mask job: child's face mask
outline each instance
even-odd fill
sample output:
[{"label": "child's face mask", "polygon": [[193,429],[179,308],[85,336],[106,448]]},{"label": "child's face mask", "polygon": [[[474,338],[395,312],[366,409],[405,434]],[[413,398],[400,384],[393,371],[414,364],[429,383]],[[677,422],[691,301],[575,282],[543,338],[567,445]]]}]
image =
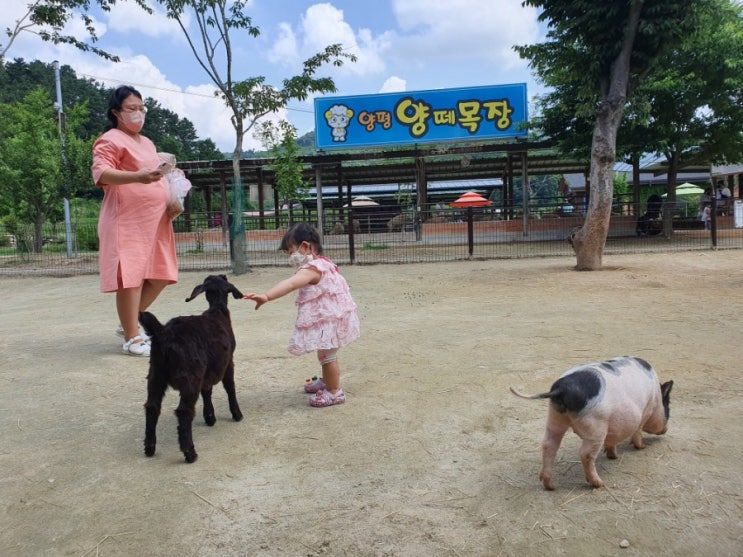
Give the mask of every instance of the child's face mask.
[{"label": "child's face mask", "polygon": [[298,252],[295,252],[290,255],[288,259],[290,264],[294,269],[298,269],[300,267],[306,262],[307,256]]},{"label": "child's face mask", "polygon": [[306,263],[312,260],[312,254],[303,254],[301,245],[296,251],[290,254],[288,259],[289,263],[293,268],[297,269]]}]

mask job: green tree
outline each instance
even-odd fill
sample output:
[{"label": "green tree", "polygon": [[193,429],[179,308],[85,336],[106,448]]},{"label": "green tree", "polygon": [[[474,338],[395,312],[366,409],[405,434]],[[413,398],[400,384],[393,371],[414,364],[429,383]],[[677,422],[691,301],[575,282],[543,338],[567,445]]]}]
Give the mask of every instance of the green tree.
[{"label": "green tree", "polygon": [[217,146],[212,139],[204,139],[202,140],[198,140],[194,142],[192,150],[188,160],[224,160],[224,155],[217,147]]},{"label": "green tree", "polygon": [[[118,57],[98,48],[94,44],[98,40],[93,19],[89,16],[90,0],[33,0],[26,4],[27,10],[20,19],[16,21],[14,27],[5,29],[5,34],[8,38],[8,42],[0,45],[0,65],[17,37],[22,33],[31,33],[39,36],[41,40],[58,44],[70,44],[83,51],[88,51],[109,60],[118,61]],[[75,19],[82,21],[89,38],[89,43],[72,35],[65,34],[66,28]],[[96,2],[102,10],[107,11],[115,4],[115,0],[97,0]],[[150,14],[152,12],[144,0],[133,0]]]},{"label": "green tree", "polygon": [[51,99],[43,90],[37,89],[27,95],[23,101],[12,105],[0,105],[0,119],[4,124],[0,132],[0,143],[3,147],[0,157],[0,197],[15,216],[26,222],[32,222],[34,227],[34,252],[41,252],[43,237],[43,225],[52,211],[61,204],[62,196],[61,186],[63,179],[61,142]]},{"label": "green tree", "polygon": [[[233,208],[234,212],[233,229],[233,271],[239,275],[248,270],[244,247],[243,188],[240,177],[240,160],[245,133],[249,132],[259,119],[284,107],[292,100],[304,100],[312,93],[335,92],[333,79],[326,77],[315,77],[316,72],[323,66],[330,63],[339,67],[346,60],[355,61],[355,57],[345,52],[340,44],[331,45],[304,62],[301,74],[284,80],[280,88],[266,84],[264,76],[252,77],[242,80],[234,80],[232,67],[233,51],[233,40],[260,36],[260,30],[245,13],[249,0],[157,0],[166,8],[168,16],[178,23],[198,63],[217,87],[217,94],[231,111],[231,122],[235,132],[236,143],[233,152]],[[197,31],[192,31],[188,26],[190,21],[195,22]]]},{"label": "green tree", "polygon": [[308,190],[308,185],[305,181],[303,174],[304,166],[300,159],[300,149],[297,143],[297,130],[289,123],[283,120],[278,122],[266,121],[258,124],[255,135],[266,147],[274,158],[273,163],[269,166],[274,173],[275,181],[274,187],[278,193],[279,199],[289,207],[290,225],[293,217],[293,202],[307,196]]},{"label": "green tree", "polygon": [[[87,102],[69,106],[65,109],[64,144],[64,150],[62,154],[62,181],[60,185],[62,197],[70,198],[82,195],[94,188],[90,171],[92,163],[92,146],[94,139],[86,134],[86,127],[89,122],[89,111]],[[49,215],[56,220],[62,221],[62,207],[57,205],[57,209]]]},{"label": "green tree", "polygon": [[146,128],[144,133],[153,141],[159,151],[173,154],[178,161],[191,159],[186,154],[193,150],[189,147],[198,139],[192,122],[182,123],[176,113],[162,107],[158,101],[152,98],[148,98],[144,101],[148,110],[146,118]]},{"label": "green tree", "polygon": [[597,270],[601,268],[604,247],[608,233],[613,197],[613,166],[616,159],[617,134],[623,115],[628,96],[662,54],[684,35],[695,28],[694,8],[707,0],[632,0],[625,2],[595,2],[591,0],[525,0],[524,4],[541,9],[540,20],[548,23],[547,39],[544,43],[515,47],[521,56],[530,60],[530,64],[544,83],[555,88],[554,99],[572,103],[577,126],[592,122],[590,181],[591,192],[588,210],[583,227],[574,235],[573,244],[576,253],[578,270]]},{"label": "green tree", "polygon": [[[88,115],[76,132],[86,139],[99,135],[105,122],[107,107],[111,89],[107,89],[92,80],[79,78],[71,66],[63,65],[60,69],[60,79],[65,113],[69,107],[84,103],[88,106]],[[0,66],[0,102],[11,103],[21,101],[31,90],[41,87],[52,99],[56,99],[56,87],[53,64],[47,64],[38,60],[27,62],[22,59],[17,59]]]},{"label": "green tree", "polygon": [[[645,137],[652,150],[664,156],[668,166],[667,201],[672,204],[676,201],[675,189],[678,173],[684,163],[724,164],[741,162],[743,155],[743,8],[726,0],[712,0],[697,7],[698,24],[695,30],[681,38],[675,47],[664,55],[633,93],[628,110],[632,114],[647,114],[637,132]],[[664,211],[664,235],[672,235],[672,211]]]}]

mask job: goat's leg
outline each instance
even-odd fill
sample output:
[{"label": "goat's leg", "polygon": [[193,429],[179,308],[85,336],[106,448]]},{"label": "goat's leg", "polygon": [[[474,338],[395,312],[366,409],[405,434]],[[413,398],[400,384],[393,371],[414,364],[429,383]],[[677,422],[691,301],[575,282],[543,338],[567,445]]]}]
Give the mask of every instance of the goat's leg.
[{"label": "goat's leg", "polygon": [[207,388],[203,388],[201,392],[203,403],[203,416],[206,424],[211,427],[215,424],[216,420],[215,412],[212,400],[212,387]]},{"label": "goat's leg", "polygon": [[234,378],[234,363],[231,361],[228,366],[222,382],[224,388],[227,394],[229,403],[229,408],[234,421],[240,421],[243,417],[237,401]]},{"label": "goat's leg", "polygon": [[151,370],[148,379],[148,395],[147,400],[144,406],[146,417],[146,421],[144,447],[145,455],[149,457],[154,456],[156,449],[156,429],[161,409],[161,405],[167,386],[166,382],[156,377]]},{"label": "goat's leg", "polygon": [[198,393],[190,394],[185,394],[181,392],[179,405],[175,411],[178,421],[178,438],[180,448],[184,454],[186,462],[191,463],[197,459],[197,454],[193,443],[192,432],[192,424],[195,414],[195,405],[198,399]]}]

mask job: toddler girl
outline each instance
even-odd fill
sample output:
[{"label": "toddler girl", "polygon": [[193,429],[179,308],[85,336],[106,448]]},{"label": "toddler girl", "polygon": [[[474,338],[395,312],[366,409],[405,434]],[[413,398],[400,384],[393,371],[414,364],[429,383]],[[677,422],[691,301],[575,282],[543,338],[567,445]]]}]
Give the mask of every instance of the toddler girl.
[{"label": "toddler girl", "polygon": [[323,250],[318,232],[307,223],[297,223],[288,230],[281,241],[280,249],[289,254],[289,262],[296,270],[293,276],[279,282],[263,294],[247,293],[243,298],[255,301],[256,310],[266,303],[299,289],[296,301],[298,312],[294,331],[289,344],[289,351],[298,356],[315,350],[322,369],[322,377],[305,382],[304,390],[312,395],[309,400],[310,405],[316,407],[330,406],[345,403],[346,397],[340,386],[340,372],[337,356],[338,349],[349,344],[360,336],[360,326],[355,305],[347,283],[331,260],[323,256]]}]

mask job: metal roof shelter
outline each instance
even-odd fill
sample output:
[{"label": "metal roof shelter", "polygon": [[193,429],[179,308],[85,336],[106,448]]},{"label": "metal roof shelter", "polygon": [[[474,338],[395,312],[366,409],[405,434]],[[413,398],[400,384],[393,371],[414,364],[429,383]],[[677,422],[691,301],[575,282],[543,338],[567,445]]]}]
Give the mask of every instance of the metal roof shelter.
[{"label": "metal roof shelter", "polygon": [[[491,178],[489,179],[429,180],[427,186],[429,202],[433,203],[441,201],[446,202],[453,200],[464,191],[474,190],[488,197],[493,190],[500,190],[503,186],[502,178]],[[370,196],[382,204],[398,204],[399,196],[403,194],[416,195],[416,185],[413,181],[407,183],[371,184],[357,185],[353,187],[353,196],[363,195]],[[322,196],[328,203],[335,204],[334,200],[338,198],[338,192],[337,187],[330,187],[324,186],[322,190]],[[311,200],[317,197],[316,187],[310,187],[309,194]]]},{"label": "metal roof shelter", "polygon": [[[429,182],[452,182],[472,180],[501,180],[504,185],[512,184],[514,176],[525,176],[578,173],[588,174],[588,161],[567,161],[558,155],[549,142],[518,142],[513,143],[489,143],[392,150],[379,150],[348,153],[323,153],[299,158],[305,164],[305,177],[325,194],[328,187],[344,192],[340,197],[345,199],[361,193],[357,190],[364,186],[399,184],[415,184],[418,196],[426,199]],[[194,161],[179,163],[194,187],[200,189],[230,188],[233,176],[232,160],[216,161]],[[241,176],[244,184],[273,185],[274,175],[270,168],[273,158],[241,159]]]}]

